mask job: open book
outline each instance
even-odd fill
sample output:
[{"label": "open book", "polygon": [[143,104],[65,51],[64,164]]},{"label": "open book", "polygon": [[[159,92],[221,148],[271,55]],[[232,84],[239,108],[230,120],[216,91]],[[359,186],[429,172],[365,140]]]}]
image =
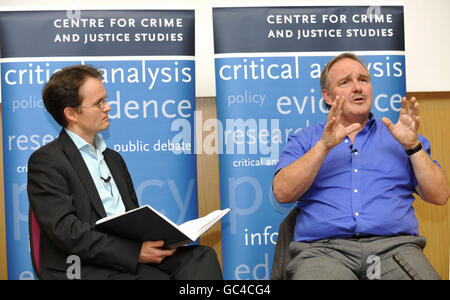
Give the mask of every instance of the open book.
[{"label": "open book", "polygon": [[149,205],[145,205],[127,212],[106,217],[97,221],[95,227],[99,231],[129,239],[140,241],[151,241],[164,240],[164,248],[173,248],[194,242],[205,232],[230,211],[230,208],[214,211],[204,217],[196,219],[177,225],[165,216],[157,211]]}]

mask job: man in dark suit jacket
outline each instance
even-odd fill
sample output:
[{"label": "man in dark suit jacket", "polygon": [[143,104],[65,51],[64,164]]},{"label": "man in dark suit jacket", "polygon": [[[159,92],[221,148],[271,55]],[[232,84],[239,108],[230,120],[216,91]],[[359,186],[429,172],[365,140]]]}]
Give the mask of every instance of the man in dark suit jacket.
[{"label": "man in dark suit jacket", "polygon": [[222,275],[216,254],[211,248],[202,246],[191,246],[170,250],[164,249],[162,241],[137,242],[96,231],[94,227],[96,221],[111,214],[135,208],[139,206],[132,180],[125,163],[119,153],[107,148],[99,133],[109,127],[108,113],[111,109],[106,100],[107,95],[101,80],[101,75],[96,69],[83,65],[68,67],[54,74],[43,89],[43,99],[46,109],[63,128],[58,138],[34,152],[29,159],[28,168],[28,193],[30,207],[40,227],[39,256],[39,279],[67,279],[67,271],[71,261],[68,257],[77,257],[80,261],[80,279],[221,279]]}]

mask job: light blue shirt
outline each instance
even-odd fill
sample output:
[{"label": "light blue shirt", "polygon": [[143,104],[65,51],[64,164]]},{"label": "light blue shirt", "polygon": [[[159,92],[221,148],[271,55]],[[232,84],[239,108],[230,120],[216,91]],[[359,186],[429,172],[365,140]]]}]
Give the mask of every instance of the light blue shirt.
[{"label": "light blue shirt", "polygon": [[[101,135],[97,134],[94,140],[95,148],[75,133],[66,128],[66,131],[79,150],[87,166],[103,204],[107,216],[125,212],[125,207],[124,205],[116,184],[104,159],[103,152],[106,148],[106,144]],[[105,182],[102,178],[106,179],[110,177],[109,182]]]},{"label": "light blue shirt", "polygon": [[[353,143],[347,137],[329,152],[315,180],[307,192],[298,199],[297,206],[300,210],[297,220],[294,235],[294,241],[312,241],[325,238],[345,238],[356,234],[365,235],[382,235],[386,236],[401,235],[418,235],[418,223],[412,205],[414,198],[413,194],[418,183],[413,170],[411,162],[403,148],[393,137],[385,125],[380,120],[374,120],[372,113],[370,119],[365,126],[356,136]],[[326,123],[320,123],[290,136],[276,169],[277,172],[302,156],[320,140]],[[429,141],[419,134],[419,139],[428,155],[432,154]]]}]

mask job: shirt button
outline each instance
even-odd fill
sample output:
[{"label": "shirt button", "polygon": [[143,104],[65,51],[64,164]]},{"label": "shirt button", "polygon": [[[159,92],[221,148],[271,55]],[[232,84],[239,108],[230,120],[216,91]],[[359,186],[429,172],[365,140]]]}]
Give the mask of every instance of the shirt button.
[{"label": "shirt button", "polygon": [[358,169],[354,169],[354,172],[357,173],[358,171]]},{"label": "shirt button", "polygon": [[359,213],[357,212],[356,211],[354,215],[356,216],[359,216]]},{"label": "shirt button", "polygon": [[355,152],[355,155],[358,155],[358,152]]},{"label": "shirt button", "polygon": [[354,192],[357,193],[358,191],[358,189],[354,189]]},{"label": "shirt button", "polygon": [[344,142],[347,143],[348,143],[348,139],[345,139]]}]

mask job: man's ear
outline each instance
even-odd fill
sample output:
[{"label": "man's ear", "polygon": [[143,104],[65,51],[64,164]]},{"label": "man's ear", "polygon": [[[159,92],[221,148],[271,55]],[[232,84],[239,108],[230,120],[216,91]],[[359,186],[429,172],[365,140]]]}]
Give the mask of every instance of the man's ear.
[{"label": "man's ear", "polygon": [[77,114],[75,110],[76,108],[69,107],[65,107],[64,109],[64,113],[65,117],[66,118],[68,122],[73,122],[77,121]]},{"label": "man's ear", "polygon": [[333,101],[334,103],[334,101],[328,91],[329,90],[323,89],[322,90],[322,96],[326,104],[330,106],[331,108]]}]

